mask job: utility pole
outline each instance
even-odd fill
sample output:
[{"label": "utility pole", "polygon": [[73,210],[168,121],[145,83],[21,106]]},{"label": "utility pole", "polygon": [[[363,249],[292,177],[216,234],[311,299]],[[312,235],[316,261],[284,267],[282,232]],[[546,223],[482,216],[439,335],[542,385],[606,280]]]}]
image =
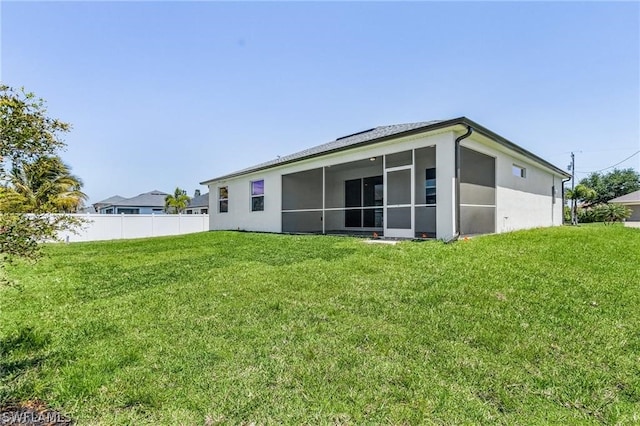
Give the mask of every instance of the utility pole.
[{"label": "utility pole", "polygon": [[572,173],[571,186],[572,195],[571,214],[571,219],[572,225],[577,225],[577,207],[575,195],[575,157],[574,152],[571,152],[571,161],[570,168]]}]

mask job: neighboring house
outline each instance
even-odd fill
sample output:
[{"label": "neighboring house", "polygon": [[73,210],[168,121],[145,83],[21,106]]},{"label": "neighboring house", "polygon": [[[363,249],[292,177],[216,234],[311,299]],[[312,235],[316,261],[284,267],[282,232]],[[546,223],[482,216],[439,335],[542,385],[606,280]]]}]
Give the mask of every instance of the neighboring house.
[{"label": "neighboring house", "polygon": [[296,233],[329,233],[372,234],[401,238],[430,237],[449,239],[457,235],[483,234],[563,224],[562,181],[570,177],[566,172],[469,119],[462,117],[449,120],[383,126],[339,138],[334,141],[246,169],[205,181],[210,190],[210,230],[241,230]]},{"label": "neighboring house", "polygon": [[612,199],[608,203],[615,203],[624,205],[628,207],[632,212],[631,216],[626,220],[629,222],[640,222],[640,190]]},{"label": "neighboring house", "polygon": [[[116,195],[106,199],[93,204],[93,206],[95,210],[95,212],[100,213],[104,213],[107,207],[111,206],[114,204],[126,199],[127,198],[117,195]],[[112,208],[110,213],[114,213]]]},{"label": "neighboring house", "polygon": [[125,198],[117,195],[94,204],[96,211],[101,214],[160,214],[164,213],[165,199],[168,194],[160,191],[155,190],[130,198]]},{"label": "neighboring house", "polygon": [[185,211],[186,214],[207,214],[209,209],[209,193],[204,193],[206,194],[199,195],[192,198],[186,208]]}]

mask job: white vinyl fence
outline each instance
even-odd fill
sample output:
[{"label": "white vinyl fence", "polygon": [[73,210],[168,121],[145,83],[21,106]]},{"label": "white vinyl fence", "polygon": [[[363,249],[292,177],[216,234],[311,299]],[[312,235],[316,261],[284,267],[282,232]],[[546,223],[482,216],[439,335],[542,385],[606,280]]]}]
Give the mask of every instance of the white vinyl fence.
[{"label": "white vinyl fence", "polygon": [[77,234],[70,232],[63,232],[60,236],[64,241],[73,242],[121,239],[141,238],[184,234],[207,231],[209,230],[209,214],[192,215],[176,214],[96,214],[73,214],[72,216],[84,219],[85,223],[76,230]]}]

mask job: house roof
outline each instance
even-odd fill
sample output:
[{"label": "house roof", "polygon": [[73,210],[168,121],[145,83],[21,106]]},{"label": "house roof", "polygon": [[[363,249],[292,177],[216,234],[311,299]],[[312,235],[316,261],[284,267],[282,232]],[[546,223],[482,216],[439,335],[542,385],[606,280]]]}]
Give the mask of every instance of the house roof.
[{"label": "house roof", "polygon": [[621,196],[613,199],[608,202],[619,203],[621,203],[626,204],[624,203],[635,204],[640,204],[640,190]]},{"label": "house roof", "polygon": [[208,192],[206,193],[195,197],[190,200],[187,206],[187,208],[205,207],[208,207],[209,203],[209,194]]},{"label": "house roof", "polygon": [[101,208],[112,206],[150,207],[165,207],[165,198],[168,194],[164,192],[155,190],[149,192],[143,193],[131,198],[125,198],[117,195],[94,204],[95,205],[101,205]]},{"label": "house roof", "polygon": [[80,209],[79,212],[82,213],[95,213],[97,212],[93,204],[88,206],[85,206]]},{"label": "house roof", "polygon": [[165,207],[165,197],[170,194],[158,190],[154,190],[146,193],[143,193],[131,198],[125,199],[113,204],[119,206],[131,206],[154,207]]},{"label": "house roof", "polygon": [[120,202],[121,201],[126,199],[127,198],[117,195],[115,195],[104,200],[94,203],[94,205],[102,205],[100,204],[108,205]]},{"label": "house roof", "polygon": [[475,131],[535,161],[568,178],[570,175],[566,172],[534,154],[465,117],[446,120],[438,120],[381,126],[339,138],[334,141],[320,145],[266,162],[222,176],[201,182],[201,184],[207,184],[214,181],[231,178],[281,165],[361,146],[373,144],[396,138],[459,125],[469,126]]}]

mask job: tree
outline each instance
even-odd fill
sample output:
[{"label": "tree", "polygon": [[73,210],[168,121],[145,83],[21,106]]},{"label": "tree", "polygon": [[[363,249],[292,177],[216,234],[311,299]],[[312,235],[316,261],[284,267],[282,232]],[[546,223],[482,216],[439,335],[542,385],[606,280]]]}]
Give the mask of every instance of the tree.
[{"label": "tree", "polygon": [[182,212],[187,206],[191,198],[186,195],[186,191],[177,187],[176,188],[173,195],[167,195],[165,199],[165,212],[177,214]]},{"label": "tree", "polygon": [[631,210],[627,207],[623,205],[612,203],[608,204],[601,204],[594,207],[594,214],[598,221],[603,221],[605,225],[614,223],[629,218],[631,215]]},{"label": "tree", "polygon": [[578,184],[573,190],[567,189],[565,193],[567,199],[572,200],[574,199],[580,201],[588,203],[595,199],[597,195],[596,191],[589,187],[582,184]]},{"label": "tree", "polygon": [[617,169],[605,174],[596,173],[591,173],[588,177],[581,180],[579,184],[592,189],[596,192],[596,196],[589,201],[594,204],[605,203],[612,199],[640,189],[640,173],[631,168],[625,169]]},{"label": "tree", "polygon": [[70,124],[48,117],[44,100],[35,97],[34,93],[29,93],[22,90],[18,91],[8,86],[0,84],[0,171],[4,173],[4,167],[7,159],[12,162],[23,159],[33,159],[42,155],[49,155],[64,147],[65,143],[60,136],[60,132],[68,132],[71,128]]},{"label": "tree", "polygon": [[42,212],[59,213],[76,213],[88,197],[81,190],[83,184],[81,179],[71,173],[70,167],[57,156],[41,156],[32,161],[23,160],[14,164],[9,180],[11,186],[7,190],[5,198],[9,205],[2,210],[8,211],[30,213]]},{"label": "tree", "polygon": [[26,196],[17,193],[11,183],[11,178],[5,170],[17,168],[22,164],[36,162],[38,158],[45,156],[53,156],[66,145],[60,135],[70,130],[70,124],[48,117],[45,102],[31,93],[16,90],[0,83],[0,265],[16,257],[36,259],[40,253],[39,242],[55,239],[61,230],[74,228],[80,221],[65,215],[53,216],[40,212],[26,214],[24,206],[20,207],[22,203],[28,203]]},{"label": "tree", "polygon": [[592,189],[582,184],[578,184],[573,190],[569,189],[566,190],[565,195],[568,200],[576,200],[576,203],[571,203],[574,209],[573,214],[570,210],[570,220],[572,220],[572,224],[576,226],[579,221],[580,215],[578,214],[577,201],[581,201],[583,203],[588,203],[596,197],[596,192]]}]

